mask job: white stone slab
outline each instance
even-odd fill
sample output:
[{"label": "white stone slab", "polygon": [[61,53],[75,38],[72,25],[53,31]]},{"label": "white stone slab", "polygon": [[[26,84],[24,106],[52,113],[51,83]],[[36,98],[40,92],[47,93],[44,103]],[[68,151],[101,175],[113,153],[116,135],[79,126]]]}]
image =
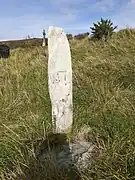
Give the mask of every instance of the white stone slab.
[{"label": "white stone slab", "polygon": [[71,56],[70,49],[66,34],[64,32],[60,27],[51,27],[53,26],[49,27],[48,36],[48,49],[49,53],[48,70],[48,74],[49,90],[52,106],[52,119],[54,127],[54,131],[57,133],[65,133],[69,132],[69,131],[72,126],[72,73],[71,60]]},{"label": "white stone slab", "polygon": [[69,43],[67,37],[62,28],[58,27],[51,27],[53,26],[49,27],[48,36],[48,49],[49,53],[48,68],[48,76],[49,90],[52,107],[52,120],[54,128],[54,132],[57,133],[67,133],[71,130],[73,120],[72,119],[72,74],[71,55]]}]

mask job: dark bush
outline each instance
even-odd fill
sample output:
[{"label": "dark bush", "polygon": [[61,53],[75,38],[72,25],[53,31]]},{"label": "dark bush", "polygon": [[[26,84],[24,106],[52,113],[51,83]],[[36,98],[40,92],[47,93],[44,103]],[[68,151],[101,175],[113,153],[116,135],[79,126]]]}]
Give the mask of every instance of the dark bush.
[{"label": "dark bush", "polygon": [[8,58],[10,55],[10,50],[9,46],[2,44],[4,45],[0,45],[0,58]]}]

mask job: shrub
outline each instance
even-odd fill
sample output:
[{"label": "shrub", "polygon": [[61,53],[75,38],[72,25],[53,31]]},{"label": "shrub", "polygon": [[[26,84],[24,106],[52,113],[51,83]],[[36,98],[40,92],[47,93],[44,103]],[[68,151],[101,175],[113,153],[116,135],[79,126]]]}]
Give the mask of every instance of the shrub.
[{"label": "shrub", "polygon": [[104,20],[102,17],[101,20],[96,23],[98,24],[94,23],[93,22],[94,27],[90,27],[91,31],[92,30],[91,34],[92,32],[92,37],[91,37],[92,39],[103,40],[107,41],[107,39],[111,37],[114,31],[117,27],[118,26],[114,26],[113,28],[113,24],[110,19],[108,20],[109,19]]}]

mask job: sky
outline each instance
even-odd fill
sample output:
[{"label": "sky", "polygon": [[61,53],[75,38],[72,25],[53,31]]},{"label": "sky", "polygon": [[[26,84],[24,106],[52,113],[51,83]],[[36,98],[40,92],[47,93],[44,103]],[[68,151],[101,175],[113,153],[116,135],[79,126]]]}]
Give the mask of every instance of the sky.
[{"label": "sky", "polygon": [[101,18],[107,19],[111,19],[114,25],[118,25],[118,29],[121,29],[127,27],[131,28],[135,28],[135,0],[6,0],[2,0],[0,4],[0,40],[6,40],[23,39],[29,36],[33,38],[42,37],[42,32],[44,28],[47,33],[49,26],[59,26],[63,28],[66,33],[79,34],[79,33],[90,32],[90,28],[93,24],[93,22],[98,22]]}]

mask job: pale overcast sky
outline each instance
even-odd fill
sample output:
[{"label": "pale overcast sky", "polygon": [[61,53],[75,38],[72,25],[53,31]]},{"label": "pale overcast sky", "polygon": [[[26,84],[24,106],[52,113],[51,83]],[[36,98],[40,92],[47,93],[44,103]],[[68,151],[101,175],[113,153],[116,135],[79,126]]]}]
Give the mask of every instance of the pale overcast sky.
[{"label": "pale overcast sky", "polygon": [[66,33],[71,33],[76,34],[90,31],[90,27],[94,22],[99,21],[101,17],[106,18],[111,18],[115,25],[119,25],[119,28],[123,28],[126,26],[130,27],[135,28],[135,0],[5,0],[0,2],[0,40],[22,39],[27,37],[29,35],[33,37],[42,37],[42,31],[44,27],[47,31],[49,26],[61,26]]}]

